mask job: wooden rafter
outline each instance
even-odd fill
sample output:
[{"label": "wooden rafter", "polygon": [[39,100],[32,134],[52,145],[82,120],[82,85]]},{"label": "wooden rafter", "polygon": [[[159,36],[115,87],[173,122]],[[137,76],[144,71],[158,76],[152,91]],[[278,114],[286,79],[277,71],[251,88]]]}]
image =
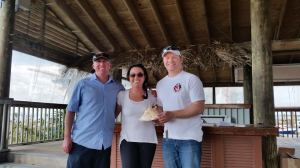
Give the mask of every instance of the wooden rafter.
[{"label": "wooden rafter", "polygon": [[124,3],[128,9],[128,10],[134,18],[134,19],[143,35],[148,44],[148,45],[150,48],[153,47],[153,43],[151,41],[149,33],[147,32],[145,27],[142,22],[140,18],[131,1],[129,0],[123,0]]},{"label": "wooden rafter", "polygon": [[58,0],[47,0],[49,6],[53,6],[58,7],[52,10],[54,10],[56,14],[61,14],[60,17],[64,17],[61,15],[65,15],[65,17],[69,18],[69,19],[72,23],[76,29],[73,28],[72,32],[73,32],[78,35],[82,34],[81,35],[85,38],[81,40],[83,41],[87,41],[94,47],[94,51],[96,52],[101,51],[106,51],[106,50],[90,31],[88,29],[79,19],[76,15],[70,8],[68,5],[66,5],[64,1]]},{"label": "wooden rafter", "polygon": [[155,18],[159,27],[159,28],[161,31],[165,40],[166,40],[167,44],[170,44],[171,43],[170,36],[165,26],[165,24],[163,24],[163,21],[160,13],[157,6],[156,2],[154,0],[150,0],[149,2],[153,12]]},{"label": "wooden rafter", "polygon": [[[75,37],[78,44],[79,41],[87,51],[91,50],[89,46],[85,43],[82,43],[81,39],[79,39],[77,35],[71,31],[69,27],[58,17],[56,13],[54,13],[52,9],[48,8],[47,9],[49,12],[49,14],[57,19],[59,23],[60,23],[65,26],[61,28],[63,30],[60,30],[60,28],[59,29],[55,29],[68,36],[71,34],[72,36],[71,36],[72,38]],[[47,20],[46,25],[49,26],[48,24],[48,22],[49,22],[51,26],[51,21],[53,25],[57,25],[58,27],[61,27],[54,22],[57,20],[53,21],[52,17],[48,17]],[[47,31],[49,31],[49,27],[48,27]],[[69,32],[70,34],[68,34]]]},{"label": "wooden rafter", "polygon": [[180,25],[182,27],[184,35],[188,44],[191,44],[191,39],[187,28],[186,21],[185,17],[183,15],[182,6],[179,0],[176,0],[176,3],[175,4],[177,12],[178,12]]},{"label": "wooden rafter", "polygon": [[124,25],[121,20],[114,11],[109,1],[105,0],[100,0],[100,2],[101,2],[103,6],[109,14],[111,17],[114,23],[119,29],[123,37],[123,39],[126,39],[129,45],[133,48],[138,48],[137,44],[135,43],[133,39],[129,33],[126,29]]},{"label": "wooden rafter", "polygon": [[199,22],[201,22],[201,26],[202,24],[205,32],[203,35],[207,39],[207,43],[210,43],[211,39],[210,41],[210,33],[208,21],[207,16],[206,7],[205,0],[201,0],[199,1],[200,5],[199,11],[201,11],[201,16],[200,14]]},{"label": "wooden rafter", "polygon": [[281,8],[279,17],[277,26],[276,27],[274,36],[274,40],[278,40],[279,38],[281,28],[285,13],[286,10],[287,0],[282,0],[282,6]]},{"label": "wooden rafter", "polygon": [[232,4],[231,0],[228,0],[228,7],[229,11],[228,9],[229,13],[228,16],[229,22],[228,20],[229,24],[229,37],[230,39],[228,40],[233,41],[233,37],[232,33],[233,35],[232,30],[233,30],[232,23]]},{"label": "wooden rafter", "polygon": [[107,40],[113,48],[113,51],[119,51],[120,49],[120,48],[117,42],[113,37],[112,35],[104,25],[105,25],[97,16],[97,15],[93,9],[91,7],[86,0],[76,0],[77,3],[80,7],[87,15],[94,24],[97,25],[98,29],[102,32],[103,35]]}]

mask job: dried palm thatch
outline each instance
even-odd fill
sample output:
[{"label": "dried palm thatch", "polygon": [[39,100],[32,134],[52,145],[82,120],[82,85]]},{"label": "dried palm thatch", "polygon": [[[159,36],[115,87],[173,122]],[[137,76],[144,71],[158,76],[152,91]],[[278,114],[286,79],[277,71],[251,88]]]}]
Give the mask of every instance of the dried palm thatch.
[{"label": "dried palm thatch", "polygon": [[[185,47],[181,52],[184,57],[184,68],[187,69],[192,66],[197,66],[201,68],[201,69],[205,69],[211,67],[217,67],[221,66],[226,63],[232,66],[238,67],[246,65],[251,65],[251,54],[246,50],[235,44],[224,43],[218,42],[214,42],[209,45],[204,44],[202,45],[193,45]],[[114,67],[116,68],[123,67],[127,67],[133,64],[142,63],[144,64],[146,68],[153,72],[159,72],[164,68],[161,56],[161,51],[156,49],[150,49],[149,48],[142,50],[134,50],[127,52],[121,53],[116,57],[118,61],[115,60]]]}]

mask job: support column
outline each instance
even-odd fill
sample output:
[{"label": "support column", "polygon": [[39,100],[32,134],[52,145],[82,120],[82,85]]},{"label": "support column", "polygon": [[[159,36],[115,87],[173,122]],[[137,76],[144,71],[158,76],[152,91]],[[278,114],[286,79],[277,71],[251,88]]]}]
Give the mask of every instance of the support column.
[{"label": "support column", "polygon": [[[1,1],[2,5],[0,8],[0,99],[7,98],[9,97],[10,80],[11,68],[12,46],[12,41],[14,26],[15,4],[15,0],[6,0],[2,2]],[[1,142],[4,142],[6,139],[6,132],[1,130],[6,130],[7,124],[4,122],[8,121],[2,116],[7,116],[8,109],[3,107],[7,106],[5,105],[1,105],[0,103],[0,123],[1,121],[0,128],[1,126],[0,132],[1,137],[0,138]],[[7,144],[5,143],[1,144],[1,150],[6,149],[7,149]],[[1,161],[5,161],[5,154],[1,152]]]},{"label": "support column", "polygon": [[[247,104],[252,104],[253,106],[252,85],[252,70],[251,66],[247,65],[246,64],[243,68],[243,83],[244,99],[244,103]],[[250,112],[250,123],[253,124],[253,107]]]},{"label": "support column", "polygon": [[12,45],[14,26],[15,4],[15,0],[5,0],[2,4],[2,8],[0,8],[0,97],[4,98],[8,98],[9,96],[10,81],[11,65],[12,49]]},{"label": "support column", "polygon": [[[266,127],[274,127],[275,125],[274,103],[273,92],[272,60],[271,41],[270,8],[269,10],[270,0],[251,0],[251,28],[252,50],[252,67],[253,89],[253,104],[254,120],[254,124],[260,124]],[[276,136],[267,136],[262,139],[263,150],[262,154],[265,168],[277,168],[278,166]]]}]

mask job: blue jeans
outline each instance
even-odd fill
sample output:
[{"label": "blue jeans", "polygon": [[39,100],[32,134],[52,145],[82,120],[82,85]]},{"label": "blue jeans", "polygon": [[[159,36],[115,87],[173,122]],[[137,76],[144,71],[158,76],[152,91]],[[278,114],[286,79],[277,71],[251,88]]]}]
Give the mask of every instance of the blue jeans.
[{"label": "blue jeans", "polygon": [[201,147],[202,143],[194,140],[184,140],[168,139],[164,138],[163,141],[163,152],[164,164],[164,168],[200,168],[201,166],[201,155],[202,151]]}]

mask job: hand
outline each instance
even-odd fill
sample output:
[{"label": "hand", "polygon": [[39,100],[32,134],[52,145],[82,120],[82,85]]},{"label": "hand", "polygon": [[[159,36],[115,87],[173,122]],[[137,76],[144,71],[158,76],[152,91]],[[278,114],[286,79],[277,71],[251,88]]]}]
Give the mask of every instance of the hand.
[{"label": "hand", "polygon": [[69,153],[71,151],[72,147],[72,141],[70,137],[66,138],[65,137],[63,143],[62,147],[65,153]]},{"label": "hand", "polygon": [[159,122],[161,123],[165,123],[171,120],[175,117],[174,114],[174,113],[166,111],[167,112],[163,112],[158,114],[159,118]]},{"label": "hand", "polygon": [[161,125],[160,121],[159,123],[159,118],[157,118],[151,121],[155,123],[155,125]]}]

